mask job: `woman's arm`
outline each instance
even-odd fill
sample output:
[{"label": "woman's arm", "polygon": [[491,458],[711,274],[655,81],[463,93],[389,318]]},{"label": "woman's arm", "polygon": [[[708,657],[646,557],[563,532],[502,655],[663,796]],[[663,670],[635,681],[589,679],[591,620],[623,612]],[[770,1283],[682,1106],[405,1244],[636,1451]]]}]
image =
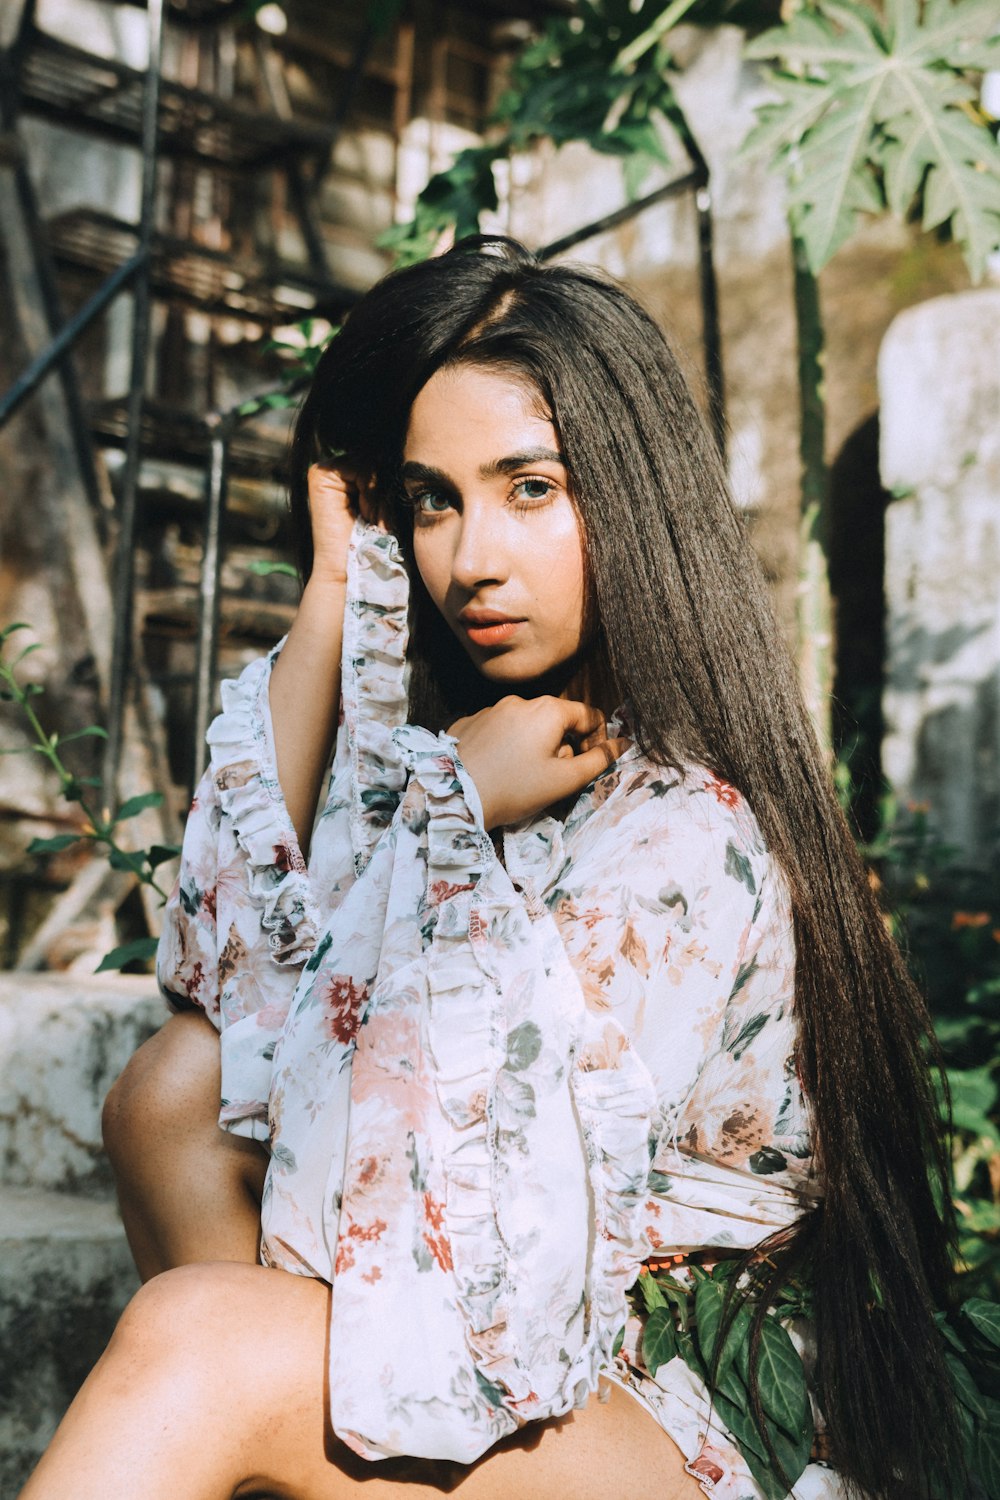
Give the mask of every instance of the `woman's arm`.
[{"label": "woman's arm", "polygon": [[292,627],[271,675],[269,694],[278,778],[303,857],[307,855],[320,789],[330,758],[338,720],[348,545],[366,484],[350,468],[313,465],[309,472],[309,500],[314,546],[314,564]]}]

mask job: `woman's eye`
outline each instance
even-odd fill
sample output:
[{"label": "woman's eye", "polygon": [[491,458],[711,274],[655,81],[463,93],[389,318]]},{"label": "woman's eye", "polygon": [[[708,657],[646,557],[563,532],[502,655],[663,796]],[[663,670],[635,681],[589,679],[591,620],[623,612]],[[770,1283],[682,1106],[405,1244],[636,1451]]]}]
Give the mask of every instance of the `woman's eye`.
[{"label": "woman's eye", "polygon": [[448,495],[431,491],[424,491],[411,496],[410,501],[416,514],[424,517],[442,514],[451,507],[452,501]]},{"label": "woman's eye", "polygon": [[524,502],[535,502],[548,499],[555,487],[551,481],[540,478],[526,478],[516,482],[513,489],[513,494],[515,498]]}]

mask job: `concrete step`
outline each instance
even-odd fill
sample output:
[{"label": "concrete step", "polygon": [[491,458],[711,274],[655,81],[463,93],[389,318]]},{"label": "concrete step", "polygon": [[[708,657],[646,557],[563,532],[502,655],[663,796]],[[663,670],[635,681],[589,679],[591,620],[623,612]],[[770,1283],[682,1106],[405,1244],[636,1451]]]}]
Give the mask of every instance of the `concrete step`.
[{"label": "concrete step", "polygon": [[0,1188],[0,1498],[13,1500],[44,1450],[68,1404],[105,1347],[121,1311],[139,1285],[115,1206],[108,1201],[35,1189],[4,1186]]},{"label": "concrete step", "polygon": [[167,1011],[152,979],[144,976],[30,974],[0,973],[0,1184],[110,1197],[112,1190],[111,1174],[101,1146],[100,1115],[107,1092],[135,1049],[165,1021]]}]

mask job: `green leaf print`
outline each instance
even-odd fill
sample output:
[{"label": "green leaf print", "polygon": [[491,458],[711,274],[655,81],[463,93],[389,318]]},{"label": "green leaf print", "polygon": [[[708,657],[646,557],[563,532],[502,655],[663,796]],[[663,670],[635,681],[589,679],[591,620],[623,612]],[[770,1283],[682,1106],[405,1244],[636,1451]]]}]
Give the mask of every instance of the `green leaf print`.
[{"label": "green leaf print", "polygon": [[733,1053],[734,1059],[738,1061],[766,1024],[768,1017],[766,1011],[753,1016],[741,1026],[735,1036],[730,1035],[733,1029],[733,1017],[728,1017],[724,1029],[723,1044],[726,1050]]},{"label": "green leaf print", "polygon": [[531,1021],[524,1021],[517,1026],[508,1034],[506,1067],[513,1072],[523,1071],[536,1061],[542,1049],[542,1037],[538,1025]]},{"label": "green leaf print", "polygon": [[733,841],[729,839],[726,846],[725,873],[741,882],[752,896],[756,894],[756,886],[750,861],[737,847]]},{"label": "green leaf print", "polygon": [[757,956],[755,954],[748,964],[741,966],[737,973],[733,987],[730,993],[730,999],[736,996],[756,972],[758,968]]},{"label": "green leaf print", "polygon": [[297,1170],[297,1162],[293,1152],[286,1146],[279,1142],[273,1145],[271,1154],[273,1159],[277,1161],[288,1170],[293,1172]]},{"label": "green leaf print", "polygon": [[314,972],[319,968],[322,961],[332,944],[332,935],[328,931],[323,937],[309,958],[305,966],[305,972]]},{"label": "green leaf print", "polygon": [[766,1175],[785,1170],[787,1166],[787,1160],[782,1153],[771,1147],[765,1147],[749,1156],[748,1161],[751,1171],[758,1175]]}]

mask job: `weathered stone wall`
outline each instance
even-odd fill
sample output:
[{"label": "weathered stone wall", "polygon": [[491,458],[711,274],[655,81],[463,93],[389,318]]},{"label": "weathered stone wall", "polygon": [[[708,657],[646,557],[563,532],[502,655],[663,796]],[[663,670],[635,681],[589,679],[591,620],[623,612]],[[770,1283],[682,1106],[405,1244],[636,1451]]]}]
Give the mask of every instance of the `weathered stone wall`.
[{"label": "weathered stone wall", "polygon": [[79,980],[68,976],[0,975],[0,1319],[0,1496],[17,1495],[77,1389],[102,1351],[138,1281],[113,1198],[110,1171],[101,1146],[100,1115],[106,1092],[137,1045],[163,1022],[167,1011],[151,979],[108,976]]},{"label": "weathered stone wall", "polygon": [[936,828],[964,859],[982,866],[997,854],[1000,837],[1000,289],[986,289],[930,300],[896,318],[884,342],[879,362],[882,480],[894,496],[886,515],[887,652],[883,760],[888,779],[903,797],[929,803]]}]

